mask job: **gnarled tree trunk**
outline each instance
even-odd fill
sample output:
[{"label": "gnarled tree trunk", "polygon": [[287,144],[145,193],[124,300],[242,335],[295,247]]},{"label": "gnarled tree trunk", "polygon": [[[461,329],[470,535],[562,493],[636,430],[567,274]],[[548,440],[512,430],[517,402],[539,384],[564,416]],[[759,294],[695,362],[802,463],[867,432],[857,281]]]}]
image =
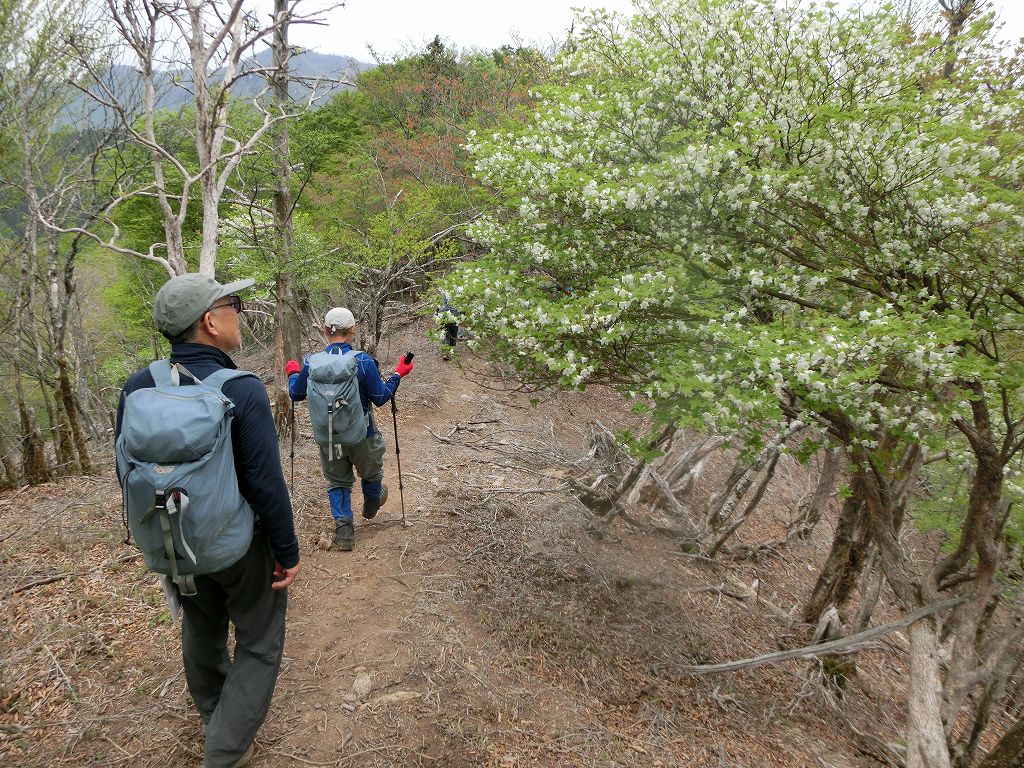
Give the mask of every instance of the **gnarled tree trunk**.
[{"label": "gnarled tree trunk", "polygon": [[851,480],[850,494],[844,501],[836,527],[831,548],[813,589],[803,608],[802,617],[805,622],[815,624],[830,606],[840,607],[846,600],[856,583],[863,565],[862,548],[870,538],[858,473]]}]

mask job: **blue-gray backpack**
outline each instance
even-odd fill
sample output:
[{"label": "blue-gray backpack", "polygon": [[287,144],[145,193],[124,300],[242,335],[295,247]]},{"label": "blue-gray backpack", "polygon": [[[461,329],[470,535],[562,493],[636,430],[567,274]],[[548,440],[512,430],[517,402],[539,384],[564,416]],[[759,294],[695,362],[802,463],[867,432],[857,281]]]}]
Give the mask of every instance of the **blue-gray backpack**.
[{"label": "blue-gray backpack", "polygon": [[[152,571],[170,576],[183,595],[196,594],[194,576],[219,571],[237,562],[249,548],[253,534],[254,512],[239,491],[232,447],[231,427],[234,404],[221,390],[226,381],[254,374],[244,371],[221,369],[200,381],[181,366],[163,358],[148,367],[156,385],[135,390],[125,397],[122,425],[115,448],[128,528]],[[180,372],[192,377],[194,384],[180,384]]]},{"label": "blue-gray backpack", "polygon": [[315,441],[322,447],[328,448],[330,456],[334,456],[336,446],[349,446],[364,441],[367,435],[367,420],[362,405],[359,393],[357,349],[343,354],[334,354],[324,351],[309,356],[306,361],[308,366],[308,380],[307,391],[310,417]]}]

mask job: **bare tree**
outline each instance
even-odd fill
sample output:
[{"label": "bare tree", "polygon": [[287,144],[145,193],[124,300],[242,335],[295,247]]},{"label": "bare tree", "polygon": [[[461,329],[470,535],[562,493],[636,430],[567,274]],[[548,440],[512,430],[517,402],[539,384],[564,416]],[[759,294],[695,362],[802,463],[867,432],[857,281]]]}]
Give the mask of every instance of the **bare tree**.
[{"label": "bare tree", "polygon": [[[93,163],[107,136],[98,125],[91,131],[76,130],[69,126],[75,92],[69,84],[76,76],[76,53],[95,50],[96,31],[100,29],[85,3],[68,0],[55,3],[4,3],[0,9],[6,34],[1,41],[7,65],[0,81],[0,129],[8,139],[0,170],[0,183],[19,204],[10,220],[20,237],[18,290],[15,298],[12,361],[22,431],[24,474],[30,483],[47,477],[42,437],[21,379],[23,375],[34,375],[39,385],[60,472],[93,471],[74,391],[77,387],[67,331],[74,290],[74,270],[79,238],[60,238],[53,229],[43,229],[42,222],[81,223],[96,210]],[[67,43],[73,37],[77,38],[74,51]]]},{"label": "bare tree", "polygon": [[[291,428],[288,417],[290,403],[284,367],[287,358],[301,356],[301,323],[296,297],[296,272],[293,260],[293,198],[288,123],[282,121],[274,126],[273,146],[276,163],[276,187],[274,191],[274,226],[276,237],[274,371],[276,420],[279,434],[286,435]],[[273,72],[271,76],[275,106],[283,114],[290,112],[289,74],[288,17],[289,11],[285,0],[275,0],[275,26],[273,40]]]},{"label": "bare tree", "polygon": [[[314,101],[317,89],[311,89],[303,105],[266,99],[280,68],[287,82],[287,55],[264,67],[255,58],[256,48],[271,42],[285,24],[316,22],[314,17],[297,15],[298,0],[263,24],[243,0],[106,0],[106,13],[117,33],[110,59],[128,63],[138,76],[137,88],[125,84],[124,67],[99,66],[83,57],[83,64],[91,79],[84,92],[115,117],[125,135],[148,155],[151,173],[138,176],[147,179],[124,187],[111,201],[109,210],[138,197],[157,201],[166,241],[153,244],[144,252],[123,245],[120,230],[111,217],[103,217],[107,230],[101,235],[98,228],[59,228],[63,232],[78,232],[114,250],[158,263],[172,276],[190,270],[186,251],[187,217],[197,195],[201,209],[197,271],[212,276],[215,272],[220,209],[230,180],[243,158],[256,152],[263,137]],[[160,129],[160,109],[183,96],[193,122],[184,141],[195,153],[194,167],[178,148],[182,137],[167,137]],[[257,78],[266,83],[248,102],[259,117],[256,122],[232,121],[232,89],[246,78]]]}]

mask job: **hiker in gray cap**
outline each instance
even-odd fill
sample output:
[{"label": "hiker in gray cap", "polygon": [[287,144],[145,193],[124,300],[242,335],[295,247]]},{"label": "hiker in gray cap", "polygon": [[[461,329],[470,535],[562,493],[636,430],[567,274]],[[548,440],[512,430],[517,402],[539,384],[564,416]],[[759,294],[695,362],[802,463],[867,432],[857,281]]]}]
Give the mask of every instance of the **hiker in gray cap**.
[{"label": "hiker in gray cap", "polygon": [[309,411],[315,439],[320,449],[321,466],[328,484],[328,497],[335,528],[335,546],[342,551],[352,551],[354,544],[354,527],[351,492],[355,479],[354,471],[359,473],[363,498],[362,517],[371,520],[388,498],[388,487],[382,482],[385,443],[374,421],[371,404],[381,406],[391,401],[403,377],[412,371],[414,363],[401,360],[386,381],[382,381],[376,361],[364,352],[353,349],[356,332],[355,318],[348,308],[336,307],[326,313],[323,331],[329,343],[324,351],[306,357],[301,367],[296,360],[289,360],[286,367],[292,401],[301,401],[309,397]]},{"label": "hiker in gray cap", "polygon": [[[244,306],[238,293],[254,284],[251,278],[223,284],[201,274],[186,274],[169,279],[157,293],[152,312],[157,327],[171,343],[171,356],[133,374],[123,388],[116,427],[119,478],[124,492],[128,525],[149,566],[163,576],[172,606],[180,599],[182,619],[182,652],[187,686],[204,724],[205,743],[204,768],[231,768],[247,765],[254,755],[254,739],[269,710],[283,655],[288,587],[300,570],[299,549],[267,391],[258,377],[237,369],[229,354],[241,345],[239,318]],[[206,397],[219,446],[227,445],[225,458],[218,463],[214,448],[197,460],[203,449],[190,436],[197,425],[173,422],[177,411]],[[169,487],[148,486],[149,509],[138,477],[155,465],[156,474],[165,473]],[[206,538],[192,527],[205,516],[214,520]],[[235,538],[242,543],[234,555],[228,548],[228,565],[220,555]],[[234,625],[234,653],[228,651],[229,623]],[[201,565],[210,557],[218,567],[206,573]],[[162,534],[155,520],[171,521]],[[153,407],[163,394],[165,407]],[[229,423],[230,441],[223,439]]]}]

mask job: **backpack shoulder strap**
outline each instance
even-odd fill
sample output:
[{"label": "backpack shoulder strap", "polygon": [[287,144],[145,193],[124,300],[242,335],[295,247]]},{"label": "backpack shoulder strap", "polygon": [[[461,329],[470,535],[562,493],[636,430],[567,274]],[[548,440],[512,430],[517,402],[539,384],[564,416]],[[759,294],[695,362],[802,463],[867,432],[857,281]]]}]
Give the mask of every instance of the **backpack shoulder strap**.
[{"label": "backpack shoulder strap", "polygon": [[249,376],[256,377],[253,373],[248,371],[235,369],[221,368],[208,376],[202,381],[203,385],[221,391],[223,387],[228,381]]},{"label": "backpack shoulder strap", "polygon": [[169,358],[164,358],[153,362],[149,366],[149,370],[154,380],[155,386],[167,386],[171,384],[171,363]]}]

